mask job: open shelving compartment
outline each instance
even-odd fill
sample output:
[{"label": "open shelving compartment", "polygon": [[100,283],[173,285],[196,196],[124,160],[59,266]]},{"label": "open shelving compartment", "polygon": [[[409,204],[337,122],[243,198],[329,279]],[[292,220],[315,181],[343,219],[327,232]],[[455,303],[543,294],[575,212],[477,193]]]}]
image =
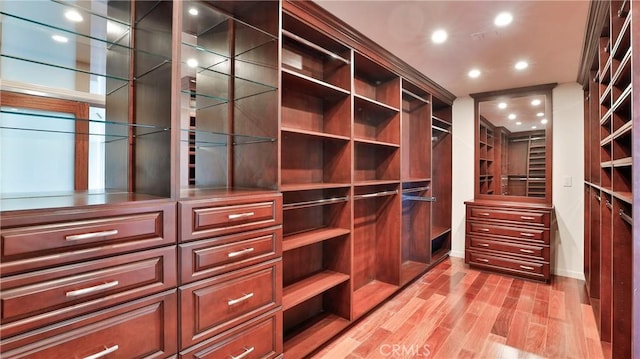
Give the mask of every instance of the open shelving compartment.
[{"label": "open shelving compartment", "polygon": [[432,183],[431,195],[434,201],[431,205],[431,256],[430,261],[432,265],[444,259],[451,252],[452,199],[452,106],[434,97],[433,101],[432,132]]},{"label": "open shelving compartment", "polygon": [[430,181],[425,181],[421,182],[403,182],[402,187],[402,213],[401,246],[401,262],[400,285],[404,284],[414,279],[428,268],[431,258],[431,228],[430,224],[431,220],[432,203],[434,199],[431,195]]},{"label": "open shelving compartment", "polygon": [[423,90],[403,79],[402,86],[402,116],[401,120],[402,124],[401,134],[402,140],[401,144],[402,148],[402,152],[401,177],[403,181],[423,181],[431,179],[431,115],[431,95]]},{"label": "open shelving compartment", "polygon": [[[168,111],[163,113],[163,98],[150,99],[146,92],[151,84],[170,84],[171,46],[131,47],[132,36],[136,36],[156,43],[165,42],[165,34],[148,32],[168,13],[166,3],[147,8],[138,3],[110,3],[103,6],[54,2],[38,3],[15,2],[3,5],[2,26],[6,41],[1,44],[2,80],[0,136],[5,145],[3,153],[12,158],[2,158],[2,207],[4,211],[103,204],[170,197],[170,177],[171,123]],[[64,11],[74,9],[83,19],[83,24],[64,21]],[[131,17],[133,5],[136,9],[135,30]],[[29,150],[24,149],[24,142],[29,142]],[[51,162],[52,155],[60,160]],[[168,11],[170,22],[171,12],[169,4]],[[29,37],[30,41],[19,40]]]},{"label": "open shelving compartment", "polygon": [[[184,2],[182,7],[180,61],[176,66],[180,82],[176,97],[180,98],[179,119],[179,180],[180,198],[207,196],[247,189],[254,190],[276,190],[278,185],[278,100],[278,25],[277,18],[278,6],[267,2],[253,1],[238,3],[217,3],[213,5],[202,2]],[[191,13],[197,9],[197,17]]]},{"label": "open shelving compartment", "polygon": [[351,211],[350,186],[302,191],[283,192],[283,278],[284,346],[286,354],[295,357],[303,357],[315,348],[315,341],[319,337],[326,341],[350,324],[351,298],[350,272],[351,268]]},{"label": "open shelving compartment", "polygon": [[353,201],[354,211],[352,241],[353,239],[353,265],[352,284],[353,288],[352,309],[352,318],[357,319],[387,298],[398,289],[400,279],[401,257],[399,240],[401,232],[401,189],[398,182],[384,184],[359,186],[354,187]]}]

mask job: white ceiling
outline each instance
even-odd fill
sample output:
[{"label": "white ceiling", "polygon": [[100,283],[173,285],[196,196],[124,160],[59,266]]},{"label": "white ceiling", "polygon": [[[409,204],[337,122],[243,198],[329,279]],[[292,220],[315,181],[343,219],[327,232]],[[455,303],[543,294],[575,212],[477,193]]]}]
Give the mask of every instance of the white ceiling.
[{"label": "white ceiling", "polygon": [[[589,4],[587,0],[557,1],[553,0],[535,1],[518,0],[510,1],[426,1],[352,0],[313,0],[318,4],[406,62],[458,97],[473,93],[536,85],[555,82],[560,83],[576,81],[582,48]],[[495,16],[504,10],[513,13],[513,22],[506,27],[498,28],[493,23]],[[448,32],[448,40],[442,44],[432,44],[431,33],[440,27]],[[528,60],[529,66],[525,71],[515,71],[514,64],[520,60]],[[480,77],[473,79],[466,74],[474,67],[481,71]]]}]

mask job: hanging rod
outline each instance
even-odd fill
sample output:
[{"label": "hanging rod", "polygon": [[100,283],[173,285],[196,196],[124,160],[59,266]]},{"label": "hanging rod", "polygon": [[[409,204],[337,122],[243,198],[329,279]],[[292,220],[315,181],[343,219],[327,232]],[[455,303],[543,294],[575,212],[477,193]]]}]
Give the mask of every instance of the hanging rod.
[{"label": "hanging rod", "polygon": [[630,225],[633,225],[633,221],[632,217],[626,214],[623,209],[620,209],[619,212],[620,217],[626,222]]},{"label": "hanging rod", "polygon": [[436,197],[429,197],[415,196],[403,195],[402,198],[404,200],[416,201],[431,202],[436,202]]},{"label": "hanging rod", "polygon": [[612,210],[613,210],[613,207],[610,201],[608,200],[606,200],[606,204],[605,202],[606,207]]},{"label": "hanging rod", "polygon": [[296,209],[309,207],[330,204],[344,202],[348,201],[349,196],[342,197],[338,197],[308,201],[289,203],[283,205],[283,210]]},{"label": "hanging rod", "polygon": [[446,129],[436,126],[432,125],[431,127],[436,130],[447,133],[450,133],[450,131]]},{"label": "hanging rod", "polygon": [[336,54],[317,45],[312,42],[292,33],[288,31],[283,29],[282,34],[292,39],[312,48],[325,54],[331,57],[341,61],[347,64],[351,63],[342,57]]},{"label": "hanging rod", "polygon": [[384,191],[366,194],[359,195],[355,195],[353,196],[354,200],[355,200],[378,197],[391,195],[398,194],[398,190],[395,190],[391,191]]},{"label": "hanging rod", "polygon": [[405,189],[402,190],[402,193],[411,193],[423,191],[431,189],[430,188],[430,186],[424,186],[420,187],[417,187]]},{"label": "hanging rod", "polygon": [[450,125],[451,125],[453,124],[449,121],[443,119],[437,116],[433,115],[432,114],[432,119],[436,120],[443,123]]},{"label": "hanging rod", "polygon": [[408,95],[414,98],[427,104],[431,103],[427,100],[412,92],[408,90],[404,89],[402,89],[402,91],[403,93]]}]

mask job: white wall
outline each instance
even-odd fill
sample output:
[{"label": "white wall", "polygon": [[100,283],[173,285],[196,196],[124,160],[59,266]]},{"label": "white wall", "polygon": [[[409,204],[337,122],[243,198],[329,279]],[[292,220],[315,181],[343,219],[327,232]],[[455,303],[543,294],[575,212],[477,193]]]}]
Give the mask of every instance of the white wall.
[{"label": "white wall", "polygon": [[[583,149],[583,91],[578,83],[565,83],[557,86],[553,91],[553,200],[557,221],[556,243],[557,245],[552,272],[558,275],[584,279],[583,266],[583,233],[584,229],[582,181],[584,172]],[[469,97],[462,97],[455,100],[453,107],[453,163],[452,256],[464,258],[465,212],[464,200],[473,199],[474,171],[474,100]],[[564,183],[567,176],[571,179],[572,187],[565,187]]]}]

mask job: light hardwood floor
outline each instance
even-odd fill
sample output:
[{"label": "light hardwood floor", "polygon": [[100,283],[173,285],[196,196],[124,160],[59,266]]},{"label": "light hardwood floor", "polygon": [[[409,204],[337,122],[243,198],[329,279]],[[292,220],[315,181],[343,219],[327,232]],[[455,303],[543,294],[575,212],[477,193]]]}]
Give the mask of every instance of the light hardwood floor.
[{"label": "light hardwood floor", "polygon": [[475,270],[467,268],[461,258],[450,258],[441,263],[331,342],[312,357],[317,359],[362,358],[604,358],[593,313],[582,281],[561,277],[554,277],[551,284],[542,284]]}]

